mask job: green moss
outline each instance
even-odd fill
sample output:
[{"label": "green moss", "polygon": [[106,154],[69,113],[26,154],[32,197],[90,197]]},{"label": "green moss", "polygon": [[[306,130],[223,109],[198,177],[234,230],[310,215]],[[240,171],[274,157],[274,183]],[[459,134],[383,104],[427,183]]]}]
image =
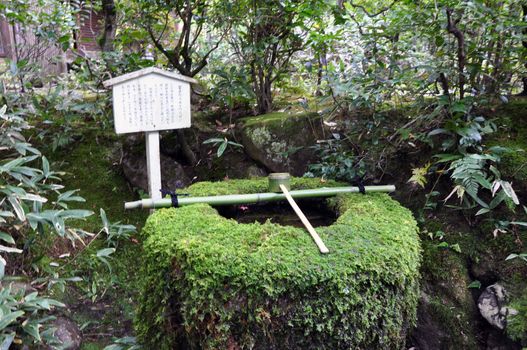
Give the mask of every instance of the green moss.
[{"label": "green moss", "polygon": [[430,241],[425,239],[423,242],[423,260],[422,267],[423,275],[432,282],[433,281],[438,281],[448,279],[455,282],[457,277],[461,277],[460,283],[464,281],[464,276],[455,276],[461,274],[457,271],[465,271],[465,265],[460,255],[448,249],[437,247],[441,241]]},{"label": "green moss", "polygon": [[83,343],[81,346],[81,350],[100,350],[104,349],[105,346],[97,343],[93,343],[91,342],[89,343]]},{"label": "green moss", "polygon": [[424,222],[421,232],[422,245],[421,284],[424,291],[422,300],[423,314],[429,315],[430,319],[423,324],[430,322],[433,328],[437,329],[437,343],[442,345],[443,349],[472,349],[477,348],[477,332],[473,320],[477,313],[469,286],[472,281],[468,269],[468,261],[476,255],[476,234],[472,232],[468,233],[460,231],[467,228],[460,225],[452,225],[452,212],[436,212]]},{"label": "green moss", "polygon": [[507,318],[507,335],[512,339],[516,341],[521,341],[523,345],[527,345],[527,289],[521,293],[520,297],[512,301],[509,307],[516,310],[517,312],[515,315],[509,314]]},{"label": "green moss", "polygon": [[467,312],[467,310],[448,299],[439,297],[433,297],[430,301],[430,314],[433,315],[434,319],[448,334],[441,341],[444,349],[477,349],[478,347],[472,326],[473,320],[472,314]]},{"label": "green moss", "polygon": [[[140,230],[148,215],[148,211],[124,211],[124,202],[137,199],[135,194],[113,164],[113,151],[118,147],[115,136],[102,135],[87,131],[81,140],[68,146],[68,149],[49,153],[49,158],[54,164],[53,168],[64,172],[62,184],[68,189],[80,189],[79,194],[87,200],[83,203],[72,202],[71,207],[92,210],[95,214],[83,221],[70,222],[69,226],[81,228],[87,231],[97,233],[103,227],[99,214],[100,207],[104,209],[110,221],[136,225]],[[141,245],[128,241],[120,241],[116,253],[111,257],[112,273],[95,256],[97,250],[107,247],[104,236],[99,236],[68,265],[62,276],[87,276],[82,282],[69,287],[78,290],[74,293],[67,289],[63,300],[69,305],[79,305],[79,291],[87,291],[94,285],[98,286],[98,298],[105,296],[106,307],[104,313],[94,313],[87,305],[76,308],[76,312],[71,317],[79,324],[97,321],[97,332],[108,330],[118,334],[125,323],[133,318],[133,306],[132,301],[137,291],[136,285],[137,267],[141,262]],[[69,252],[72,247],[53,236],[47,236],[42,257],[34,263],[42,269],[50,269],[47,255],[57,255],[63,253],[62,246]],[[94,326],[89,325],[85,331],[90,332]]]},{"label": "green moss", "polygon": [[505,147],[509,150],[502,154],[499,165],[499,169],[503,178],[512,180],[518,182],[523,182],[527,181],[527,132],[525,137],[515,137],[512,139],[505,134],[497,135],[486,144],[490,147],[495,146]]},{"label": "green moss", "polygon": [[475,331],[472,321],[475,313],[471,296],[468,286],[470,282],[464,256],[449,249],[440,248],[437,241],[432,241],[423,238],[423,259],[421,273],[423,277],[422,283],[426,288],[429,294],[428,313],[433,316],[434,321],[439,329],[444,330],[445,334],[440,341],[446,349],[470,349],[477,348]]},{"label": "green moss", "polygon": [[266,126],[271,127],[280,127],[289,126],[293,127],[298,120],[306,118],[312,119],[318,117],[318,113],[308,113],[290,114],[282,112],[276,112],[252,117],[248,117],[240,119],[241,123],[243,123],[244,127]]},{"label": "green moss", "polygon": [[517,133],[523,133],[527,132],[527,125],[525,121],[527,117],[527,98],[522,97],[513,99],[508,103],[499,105],[493,113],[497,119],[499,123],[505,126],[510,129],[514,129]]},{"label": "green moss", "polygon": [[[328,255],[320,254],[307,232],[299,228],[268,223],[241,224],[219,216],[216,210],[205,204],[156,211],[148,220],[143,232],[145,240],[143,278],[136,322],[137,335],[147,348],[166,349],[185,347],[208,349],[242,348],[265,349],[273,348],[306,349],[363,348],[388,349],[403,349],[407,328],[414,323],[418,292],[418,272],[420,260],[420,246],[416,224],[410,212],[384,194],[340,196],[332,201],[341,215],[333,225],[316,229],[330,250]],[[227,182],[195,184],[187,190],[194,195],[209,194],[243,193],[266,190],[266,179],[254,180],[232,180]],[[321,186],[320,181],[315,179],[293,179],[293,188]]]},{"label": "green moss", "polygon": [[[230,194],[235,194],[258,193],[268,192],[268,178],[255,178],[253,179],[240,179],[217,182],[199,182],[190,186],[189,188],[185,189],[185,192],[193,196],[225,195]],[[315,178],[299,178],[293,177],[291,180],[291,189],[295,190],[325,187],[346,186],[346,184],[337,182],[331,180],[323,182],[319,179]]]},{"label": "green moss", "polygon": [[287,171],[297,175],[303,174],[307,169],[307,165],[314,156],[309,147],[315,144],[317,139],[323,137],[323,130],[320,117],[315,113],[292,114],[280,113],[269,114],[241,119],[240,128],[238,129],[245,151],[249,156],[269,169],[276,172],[281,171]]},{"label": "green moss", "polygon": [[65,173],[62,184],[68,189],[79,189],[78,194],[87,201],[83,203],[74,203],[76,208],[88,209],[96,213],[84,221],[76,222],[75,226],[91,232],[97,232],[101,227],[101,222],[99,216],[99,209],[103,207],[109,219],[114,221],[118,220],[123,223],[135,225],[141,227],[147,218],[147,212],[124,211],[124,202],[135,200],[136,196],[124,178],[112,164],[112,152],[115,148],[114,139],[98,136],[90,132],[83,136],[82,140],[75,144],[69,146],[67,150],[51,153],[49,155],[50,160],[56,163],[53,169],[59,169]]},{"label": "green moss", "polygon": [[517,98],[508,103],[500,105],[496,110],[491,113],[494,121],[498,127],[498,131],[491,135],[487,143],[488,146],[499,146],[509,148],[512,152],[505,153],[502,157],[499,168],[504,178],[515,180],[516,182],[527,181],[527,122],[527,98]]},{"label": "green moss", "polygon": [[512,179],[518,181],[527,181],[527,138],[522,140],[510,140],[503,142],[501,142],[500,146],[509,148],[511,152],[504,154],[502,157],[500,165],[500,170],[504,177]]},{"label": "green moss", "polygon": [[[494,220],[489,219],[487,225],[486,224],[487,230],[483,231],[481,236],[477,235],[475,244],[476,246],[477,254],[482,255],[492,255],[496,256],[496,260],[502,260],[506,265],[510,265],[510,261],[506,262],[504,260],[510,253],[522,248],[522,242],[527,240],[527,230],[519,226],[516,227],[515,234],[510,233],[502,234],[498,234],[495,238],[492,234],[495,228],[494,224]],[[502,215],[497,217],[505,217],[507,213],[504,208],[503,212],[497,212]],[[525,221],[525,216],[516,216],[518,220],[516,221]],[[517,213],[521,214],[520,209]]]}]

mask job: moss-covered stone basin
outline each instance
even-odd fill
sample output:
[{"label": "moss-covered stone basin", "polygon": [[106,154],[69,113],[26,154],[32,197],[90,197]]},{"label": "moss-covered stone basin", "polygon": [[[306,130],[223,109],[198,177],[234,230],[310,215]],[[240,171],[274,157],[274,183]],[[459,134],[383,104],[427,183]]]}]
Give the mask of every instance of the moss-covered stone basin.
[{"label": "moss-covered stone basin", "polygon": [[[136,323],[138,336],[147,349],[403,349],[407,329],[414,323],[418,293],[418,273],[420,261],[420,246],[416,223],[410,212],[385,194],[338,196],[327,201],[340,215],[334,224],[316,229],[330,250],[329,254],[321,255],[305,229],[268,223],[242,224],[219,215],[215,209],[205,204],[159,210],[150,216],[144,228],[144,265],[142,269],[141,297],[139,302]],[[250,180],[233,180],[216,183],[197,183],[186,190],[193,195],[266,192],[267,179]],[[292,179],[292,189],[321,187],[335,185],[314,179]]]}]

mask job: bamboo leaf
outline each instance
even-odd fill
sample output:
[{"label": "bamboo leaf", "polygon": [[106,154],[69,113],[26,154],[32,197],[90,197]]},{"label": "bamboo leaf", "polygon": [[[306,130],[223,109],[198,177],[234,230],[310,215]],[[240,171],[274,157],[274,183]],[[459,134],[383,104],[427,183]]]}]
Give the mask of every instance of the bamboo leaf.
[{"label": "bamboo leaf", "polygon": [[6,328],[13,322],[18,318],[24,315],[24,311],[15,311],[17,312],[12,312],[5,315],[0,318],[0,330],[2,330]]},{"label": "bamboo leaf", "polygon": [[218,143],[224,142],[224,139],[220,138],[210,138],[206,140],[203,143],[203,144]]},{"label": "bamboo leaf", "polygon": [[1,344],[0,345],[0,350],[9,350],[12,344],[16,334],[12,333],[11,334],[5,335]]},{"label": "bamboo leaf", "polygon": [[217,156],[218,158],[222,156],[225,151],[227,147],[228,143],[229,142],[225,141],[218,147],[217,154]]},{"label": "bamboo leaf", "polygon": [[501,181],[501,184],[503,189],[509,198],[511,198],[514,204],[519,205],[520,203],[518,198],[511,184],[507,181]]},{"label": "bamboo leaf", "polygon": [[23,250],[15,248],[9,247],[2,245],[0,245],[0,251],[8,253],[22,253],[23,251]]},{"label": "bamboo leaf", "polygon": [[6,260],[0,255],[0,280],[2,280],[4,276],[5,272],[5,268],[7,264]]},{"label": "bamboo leaf", "polygon": [[13,196],[9,196],[8,199],[8,200],[13,208],[17,216],[20,221],[25,221],[26,219],[25,213],[23,208],[22,207],[20,202],[17,198]]},{"label": "bamboo leaf", "polygon": [[107,257],[114,253],[117,250],[114,248],[105,248],[100,250],[96,252],[97,257]]},{"label": "bamboo leaf", "polygon": [[476,214],[476,216],[484,214],[490,212],[490,209],[488,208],[481,208]]},{"label": "bamboo leaf", "polygon": [[39,330],[39,326],[40,328],[42,326],[36,322],[28,322],[30,323],[23,324],[22,327],[24,331],[33,337],[36,341],[40,342],[42,341]]},{"label": "bamboo leaf", "polygon": [[0,231],[0,240],[2,240],[10,244],[15,244],[15,242],[12,236],[4,232]]},{"label": "bamboo leaf", "polygon": [[101,208],[100,211],[100,215],[103,225],[103,229],[107,235],[108,233],[109,235],[109,230],[110,224],[105,212],[103,208]]},{"label": "bamboo leaf", "polygon": [[45,178],[49,178],[48,177],[50,173],[50,166],[49,162],[45,156],[43,156],[42,158],[42,162],[43,176],[44,174]]},{"label": "bamboo leaf", "polygon": [[29,193],[27,193],[24,195],[18,197],[23,200],[27,200],[37,202],[46,203],[47,201],[47,199],[38,195]]}]

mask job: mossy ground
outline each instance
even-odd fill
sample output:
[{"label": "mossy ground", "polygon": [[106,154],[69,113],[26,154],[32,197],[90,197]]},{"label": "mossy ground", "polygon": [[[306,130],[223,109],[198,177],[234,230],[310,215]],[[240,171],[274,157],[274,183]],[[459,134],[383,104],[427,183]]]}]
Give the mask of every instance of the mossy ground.
[{"label": "mossy ground", "polygon": [[509,315],[507,319],[507,332],[508,336],[514,340],[521,342],[522,346],[527,346],[527,287],[516,299],[515,297],[509,306],[517,311],[517,315]]},{"label": "mossy ground", "polygon": [[476,328],[472,321],[476,312],[470,291],[468,287],[471,282],[464,255],[452,249],[441,247],[439,241],[430,241],[428,237],[423,237],[423,263],[421,271],[422,279],[422,285],[425,290],[429,312],[433,317],[439,328],[446,331],[446,336],[439,341],[445,348],[460,349],[472,349],[477,348],[477,340]]},{"label": "mossy ground", "polygon": [[[493,234],[496,220],[491,218],[483,219],[475,228],[462,221],[462,215],[453,215],[451,211],[441,210],[435,212],[435,216],[428,217],[421,231],[423,251],[423,262],[421,267],[422,287],[427,296],[427,302],[438,328],[448,335],[441,338],[441,343],[447,348],[473,349],[485,343],[491,326],[480,319],[476,304],[477,299],[482,291],[491,284],[500,283],[505,287],[513,304],[521,298],[527,287],[527,264],[519,260],[515,261],[506,260],[507,256],[513,252],[523,251],[524,243],[527,239],[527,231],[520,228],[514,232]],[[506,207],[492,213],[498,217],[506,217],[511,214]],[[515,324],[520,324],[521,317]]]},{"label": "mossy ground", "polygon": [[89,217],[81,227],[92,232],[99,230],[101,221],[98,217],[99,209],[103,208],[111,221],[113,217],[126,224],[142,225],[146,219],[148,213],[142,212],[124,211],[124,202],[134,200],[137,196],[132,190],[123,176],[119,172],[119,167],[117,163],[119,159],[117,152],[119,151],[116,137],[108,135],[99,135],[95,132],[89,132],[82,135],[82,139],[64,148],[48,155],[53,166],[66,174],[62,176],[63,184],[67,189],[79,189],[78,194],[86,199],[86,203],[79,203],[77,207],[94,211],[96,215]]},{"label": "mossy ground", "polygon": [[[133,303],[136,293],[135,282],[142,249],[136,238],[120,242],[117,251],[110,260],[112,267],[111,274],[106,266],[95,258],[96,250],[106,247],[103,234],[86,248],[78,243],[71,255],[76,257],[62,272],[63,277],[74,276],[84,276],[83,281],[70,286],[61,297],[69,306],[69,314],[80,326],[84,326],[84,342],[83,349],[101,349],[110,342],[113,336],[130,335],[133,315]],[[86,129],[80,140],[54,152],[49,152],[49,157],[54,169],[64,172],[62,184],[68,189],[79,189],[78,194],[86,199],[86,203],[72,203],[72,207],[92,210],[94,214],[85,220],[72,222],[70,226],[79,228],[96,234],[102,227],[99,210],[104,209],[108,218],[112,222],[135,225],[140,230],[148,215],[148,211],[124,211],[124,202],[137,199],[137,195],[133,192],[115,164],[118,159],[115,154],[118,150],[115,136]],[[71,251],[71,246],[55,241],[53,251],[58,246]],[[66,252],[61,250],[52,252],[56,255]]]},{"label": "mossy ground", "polygon": [[[420,246],[415,223],[410,213],[384,194],[346,195],[330,201],[341,214],[334,225],[317,229],[332,253],[322,256],[304,229],[267,223],[240,224],[220,216],[207,204],[160,210],[150,217],[143,231],[145,242],[145,268],[143,272],[142,292],[136,323],[138,335],[147,346],[162,349],[183,347],[187,344],[199,348],[248,348],[263,349],[274,348],[309,349],[362,348],[397,349],[403,346],[407,327],[414,322],[418,291],[417,281],[420,258]],[[195,184],[186,191],[194,195],[258,192],[267,189],[267,179]],[[315,179],[293,179],[292,188],[328,186]]]},{"label": "mossy ground", "polygon": [[[527,281],[525,277],[527,273],[527,264],[520,259],[510,260],[505,260],[510,253],[526,253],[525,244],[527,240],[527,228],[520,225],[511,226],[511,232],[491,238],[490,234],[493,230],[495,220],[489,220],[481,226],[486,236],[480,237],[475,244],[477,255],[477,263],[488,267],[506,288],[509,294],[511,306],[521,312],[515,317],[511,317],[507,330],[509,337],[522,343],[523,347],[527,345]],[[492,110],[492,119],[498,127],[498,131],[491,136],[487,144],[489,146],[500,146],[509,148],[510,152],[503,154],[499,167],[503,178],[511,181],[522,203],[527,199],[527,98],[523,97],[514,98],[508,103],[500,105]],[[503,208],[492,215],[501,220],[527,222],[527,216],[521,208],[517,208],[514,212]]]},{"label": "mossy ground", "polygon": [[517,98],[506,104],[501,105],[495,109],[492,120],[498,125],[498,132],[492,135],[487,143],[490,146],[499,146],[508,148],[512,151],[504,154],[499,168],[505,178],[511,179],[517,183],[522,182],[522,187],[527,188],[526,181],[527,183],[527,98]]},{"label": "mossy ground", "polygon": [[294,124],[295,120],[299,119],[308,118],[317,118],[317,113],[296,113],[276,112],[266,114],[253,117],[242,118],[240,121],[244,124],[245,127],[265,126],[272,127],[282,127],[285,125],[289,125]]}]

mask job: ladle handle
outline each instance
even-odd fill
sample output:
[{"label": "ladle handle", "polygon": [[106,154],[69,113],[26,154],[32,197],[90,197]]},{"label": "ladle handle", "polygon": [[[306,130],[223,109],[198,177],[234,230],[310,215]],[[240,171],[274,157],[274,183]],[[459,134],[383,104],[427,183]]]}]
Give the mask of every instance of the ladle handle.
[{"label": "ladle handle", "polygon": [[279,185],[287,200],[310,234],[320,251],[320,252],[324,254],[329,253],[328,249],[307,218],[301,210],[287,189],[283,184]]}]

